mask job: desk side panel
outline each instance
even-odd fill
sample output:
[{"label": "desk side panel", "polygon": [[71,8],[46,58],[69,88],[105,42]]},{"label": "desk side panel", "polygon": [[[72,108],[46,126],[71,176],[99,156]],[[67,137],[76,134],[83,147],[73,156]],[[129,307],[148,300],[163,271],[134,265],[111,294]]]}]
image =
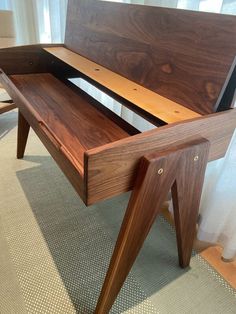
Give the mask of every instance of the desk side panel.
[{"label": "desk side panel", "polygon": [[225,112],[213,114],[199,118],[194,119],[180,123],[169,125],[137,135],[127,139],[86,152],[85,159],[85,183],[87,191],[87,203],[92,204],[96,202],[127,191],[132,189],[136,175],[138,165],[141,157],[152,152],[160,152],[168,148],[173,148],[178,145],[194,139],[203,138],[207,139],[210,143],[209,161],[218,159],[224,156],[230,142],[233,132],[236,127],[236,109],[232,109]]},{"label": "desk side panel", "polygon": [[40,126],[43,121],[40,115],[33,109],[28,101],[24,97],[7,76],[3,72],[0,76],[0,81],[11,97],[14,101],[17,106],[24,117],[35,132],[51,155],[73,186],[84,202],[85,202],[84,183],[84,179],[82,174],[78,170],[59,148],[56,142],[49,137],[47,135]]}]

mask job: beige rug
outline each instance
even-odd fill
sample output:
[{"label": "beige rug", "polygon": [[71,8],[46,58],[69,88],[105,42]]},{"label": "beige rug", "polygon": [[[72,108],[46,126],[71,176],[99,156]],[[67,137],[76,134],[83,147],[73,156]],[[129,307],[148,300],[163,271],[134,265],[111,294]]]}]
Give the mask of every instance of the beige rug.
[{"label": "beige rug", "polygon": [[[128,194],[86,208],[62,173],[37,138],[31,131],[24,161],[15,159],[17,113],[14,111],[0,116],[0,314],[19,313],[48,313],[52,314],[67,313],[93,313],[128,199]],[[178,268],[176,243],[173,230],[161,217],[154,226],[117,300],[110,313],[211,314],[219,314],[236,313],[236,292],[197,254],[191,259],[191,266],[187,271]]]}]

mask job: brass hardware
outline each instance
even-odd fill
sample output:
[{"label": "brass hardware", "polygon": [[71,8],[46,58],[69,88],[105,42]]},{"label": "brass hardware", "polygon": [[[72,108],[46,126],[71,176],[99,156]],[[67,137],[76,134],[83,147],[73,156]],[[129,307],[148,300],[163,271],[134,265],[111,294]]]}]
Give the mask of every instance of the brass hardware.
[{"label": "brass hardware", "polygon": [[194,158],[195,163],[197,160],[198,162],[199,157],[197,154]]},{"label": "brass hardware", "polygon": [[161,168],[158,170],[158,174],[161,175],[162,175],[164,171],[163,168]]}]

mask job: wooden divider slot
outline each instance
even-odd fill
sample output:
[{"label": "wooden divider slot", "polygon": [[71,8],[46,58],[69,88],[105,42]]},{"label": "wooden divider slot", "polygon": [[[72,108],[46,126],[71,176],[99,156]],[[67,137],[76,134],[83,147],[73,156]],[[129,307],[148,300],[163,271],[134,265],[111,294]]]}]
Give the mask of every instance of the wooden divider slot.
[{"label": "wooden divider slot", "polygon": [[79,55],[64,47],[50,47],[48,48],[44,48],[47,52],[53,55],[79,71],[83,74],[87,76],[126,100],[142,109],[148,113],[168,124],[193,118],[200,117],[201,115],[183,106],[160,95],[120,75],[113,72],[106,68]]}]

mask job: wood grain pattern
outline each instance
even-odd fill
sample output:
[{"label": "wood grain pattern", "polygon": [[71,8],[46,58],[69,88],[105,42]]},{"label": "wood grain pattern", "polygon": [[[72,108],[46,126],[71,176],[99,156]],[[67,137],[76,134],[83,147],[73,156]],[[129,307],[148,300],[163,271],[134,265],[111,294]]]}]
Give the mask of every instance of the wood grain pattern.
[{"label": "wood grain pattern", "polygon": [[87,191],[87,198],[88,204],[92,204],[98,201],[127,191],[133,188],[135,176],[140,158],[144,155],[153,151],[160,152],[169,147],[173,147],[188,140],[195,139],[199,137],[206,138],[210,143],[209,161],[223,157],[227,149],[234,130],[236,126],[236,109],[232,109],[224,112],[213,114],[199,118],[165,126],[122,140],[104,146],[99,148],[90,150],[85,153],[85,176]]},{"label": "wood grain pattern", "polygon": [[31,105],[41,118],[41,127],[48,136],[55,139],[59,146],[63,146],[73,157],[80,165],[83,170],[84,152],[89,149],[103,145],[129,136],[126,132],[95,108],[81,95],[75,93],[69,88],[50,74],[30,74],[26,75],[12,75],[11,78],[14,84]]},{"label": "wood grain pattern", "polygon": [[149,114],[154,116],[167,123],[171,123],[198,117],[201,115],[199,114],[151,91],[150,90],[119,75],[87,59],[63,47],[52,47],[43,49],[60,59],[103,86],[142,109]]},{"label": "wood grain pattern", "polygon": [[178,146],[174,149],[151,154],[142,158],[136,178],[136,180],[119,234],[110,264],[95,312],[97,314],[104,314],[108,313],[120,290],[147,236],[157,216],[160,212],[170,190],[173,185],[177,238],[178,242],[179,261],[181,267],[186,267],[189,265],[195,231],[205,170],[208,158],[209,141],[201,139]]},{"label": "wood grain pattern", "polygon": [[176,233],[178,247],[179,265],[184,268],[189,265],[194,241],[201,197],[204,180],[205,172],[208,159],[210,144],[208,141],[199,140],[199,144],[196,141],[195,145],[189,146],[181,155],[175,176],[175,181],[171,189],[173,202]]},{"label": "wood grain pattern", "polygon": [[236,17],[234,16],[189,11],[173,9],[89,0],[69,0],[65,41],[66,47],[95,62],[102,65],[119,74],[157,93],[201,114],[212,113],[236,53]]},{"label": "wood grain pattern", "polygon": [[[69,0],[65,46],[60,45],[52,49],[43,45],[37,45],[7,49],[0,49],[0,65],[6,74],[0,72],[0,80],[20,110],[18,136],[18,157],[23,158],[29,127],[31,126],[86,204],[90,205],[96,202],[134,188],[126,213],[96,311],[103,314],[108,313],[151,227],[170,188],[172,187],[180,264],[183,268],[189,264],[194,231],[205,169],[207,160],[213,160],[224,156],[236,124],[236,109],[216,114],[212,114],[219,104],[222,109],[228,109],[235,94],[234,88],[235,74],[232,64],[236,53],[236,18],[231,16],[104,2],[92,0]],[[69,75],[75,76],[79,73],[122,99],[127,98],[128,103],[148,116],[152,115],[163,121],[171,124],[142,134],[122,123],[88,95],[66,82]],[[158,178],[158,171],[162,167],[164,172]]]},{"label": "wood grain pattern", "polygon": [[7,76],[3,72],[0,76],[0,80],[11,97],[17,105],[22,115],[32,128],[38,136],[50,154],[67,177],[70,182],[80,196],[83,201],[86,202],[84,188],[84,174],[82,169],[70,158],[68,158],[68,155],[65,150],[60,149],[58,143],[55,139],[49,138],[45,132],[45,128],[42,127],[42,122],[43,122],[41,117],[28,101],[21,93]]},{"label": "wood grain pattern", "polygon": [[60,59],[55,57],[54,55],[50,54],[45,51],[50,57],[49,68],[48,66],[49,71],[47,72],[51,73],[62,81],[67,85],[68,83],[68,79],[73,78],[81,78],[85,80],[101,91],[108,95],[115,100],[140,116],[154,125],[159,126],[165,125],[166,123],[158,118],[152,115],[148,114],[148,112],[143,110],[139,107],[128,101],[124,98],[116,94],[109,89],[102,85],[97,82],[98,81],[93,80],[79,71]]},{"label": "wood grain pattern", "polygon": [[109,109],[87,93],[81,89],[76,85],[68,80],[63,78],[59,76],[58,78],[67,86],[81,97],[81,96],[90,104],[101,112],[111,120],[122,129],[127,133],[130,135],[135,135],[141,133],[141,132],[132,125],[130,124],[115,113]]}]

